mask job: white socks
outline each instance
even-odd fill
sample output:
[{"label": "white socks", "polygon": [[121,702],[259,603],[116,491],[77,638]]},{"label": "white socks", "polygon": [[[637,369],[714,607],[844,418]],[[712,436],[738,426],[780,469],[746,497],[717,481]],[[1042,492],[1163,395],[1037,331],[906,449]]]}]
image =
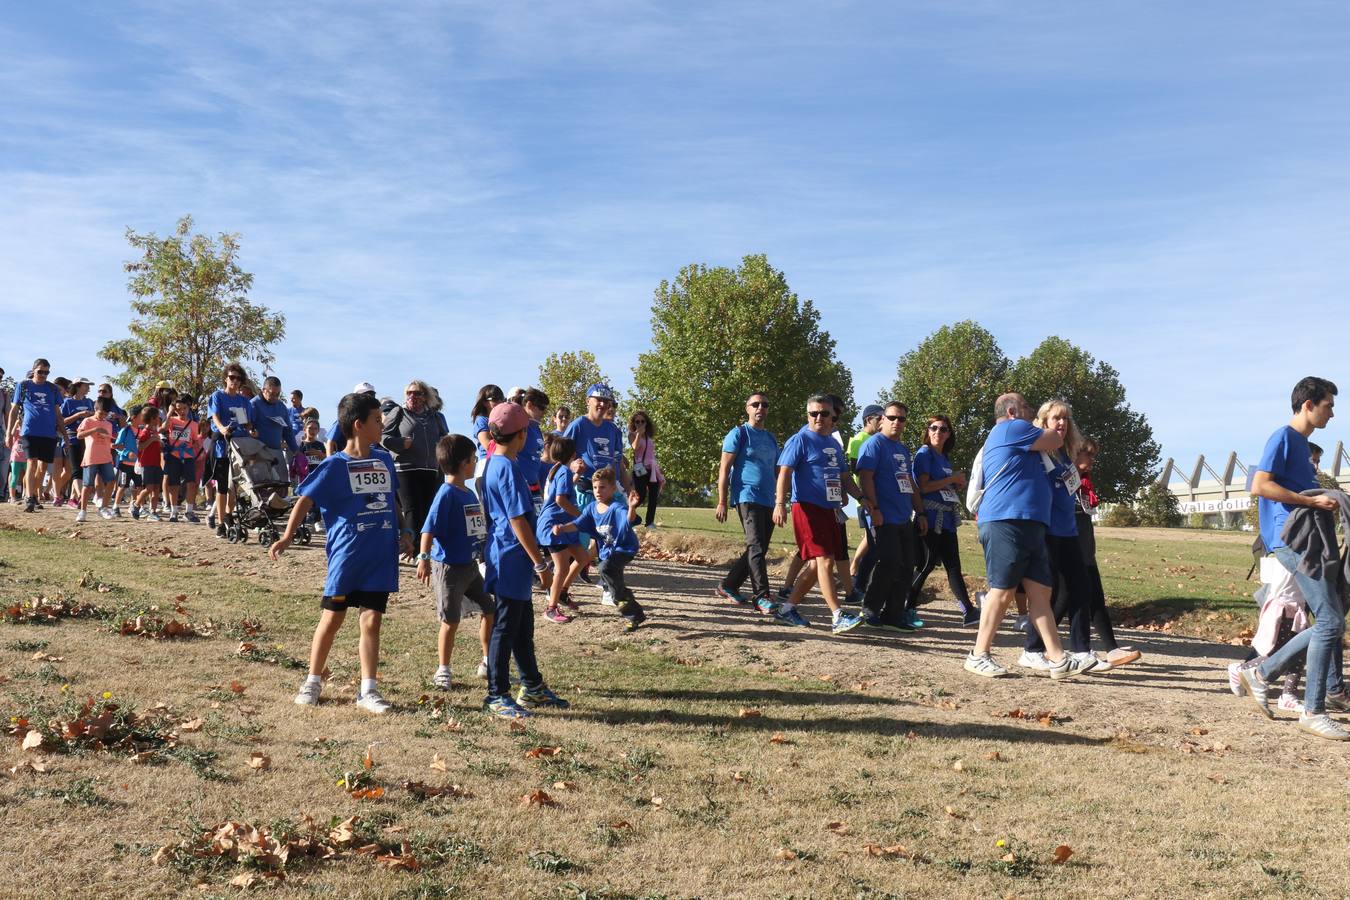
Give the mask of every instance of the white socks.
[{"label": "white socks", "polygon": [[364,695],[376,688],[376,679],[370,678],[371,679],[363,678],[361,681],[360,694]]},{"label": "white socks", "polygon": [[312,684],[319,684],[323,681],[321,675],[313,674],[309,674],[307,678],[307,683]]}]

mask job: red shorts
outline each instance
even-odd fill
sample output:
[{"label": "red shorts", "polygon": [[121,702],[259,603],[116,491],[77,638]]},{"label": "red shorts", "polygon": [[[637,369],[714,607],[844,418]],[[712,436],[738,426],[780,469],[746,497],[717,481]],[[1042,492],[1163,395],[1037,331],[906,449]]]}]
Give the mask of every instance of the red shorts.
[{"label": "red shorts", "polygon": [[807,561],[820,557],[843,560],[847,554],[843,544],[843,532],[834,509],[811,504],[795,503],[792,510],[793,527],[800,558]]}]

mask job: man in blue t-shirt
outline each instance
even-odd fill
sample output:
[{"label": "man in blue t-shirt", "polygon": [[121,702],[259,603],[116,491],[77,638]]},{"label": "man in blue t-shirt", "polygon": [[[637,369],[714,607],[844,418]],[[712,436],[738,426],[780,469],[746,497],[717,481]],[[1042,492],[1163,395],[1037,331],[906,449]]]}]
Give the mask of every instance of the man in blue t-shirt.
[{"label": "man in blue t-shirt", "polygon": [[[754,392],[746,402],[746,422],[731,429],[722,442],[715,513],[718,522],[726,522],[728,504],[735,507],[743,528],[746,548],[714,591],[718,596],[741,605],[754,604],[762,613],[771,614],[777,606],[771,598],[766,559],[774,527],[773,517],[774,488],[778,450],[776,438],[765,426],[769,402],[763,392]],[[752,600],[742,596],[739,591],[748,578],[751,584]]]},{"label": "man in blue t-shirt", "polygon": [[24,483],[26,498],[24,511],[32,513],[38,508],[38,496],[48,468],[54,461],[58,437],[57,422],[61,397],[58,388],[49,381],[50,363],[43,357],[34,361],[29,377],[17,384],[6,427],[6,435],[17,435],[28,460],[25,470]]},{"label": "man in blue t-shirt", "polygon": [[926,533],[927,521],[914,479],[910,452],[900,439],[909,412],[904,403],[893,401],[882,410],[879,431],[862,444],[855,466],[864,500],[863,506],[871,520],[876,564],[864,596],[865,624],[905,632],[913,632],[919,625],[907,601],[913,574],[915,540],[912,521],[916,515],[920,535]]},{"label": "man in blue t-shirt", "polygon": [[275,376],[268,376],[264,381],[261,393],[250,400],[250,416],[257,432],[258,440],[270,449],[277,450],[288,449],[292,455],[298,448],[287,409],[280,399],[282,385],[280,379]]},{"label": "man in blue t-shirt", "polygon": [[[593,472],[606,467],[614,468],[626,493],[632,490],[632,482],[623,459],[624,438],[616,423],[606,419],[606,413],[613,409],[615,402],[612,390],[606,385],[597,383],[590,386],[587,393],[587,412],[570,423],[564,434],[575,442],[577,455],[585,463],[578,479],[578,493],[591,494],[590,477]],[[584,502],[579,504],[583,510],[590,501],[590,497],[583,497]]]},{"label": "man in blue t-shirt", "polygon": [[1318,487],[1308,439],[1314,430],[1326,427],[1333,415],[1337,387],[1329,380],[1308,376],[1298,382],[1291,395],[1292,419],[1269,437],[1253,477],[1251,492],[1257,496],[1261,539],[1283,567],[1291,572],[1316,622],[1283,645],[1258,666],[1241,670],[1242,685],[1266,717],[1273,718],[1267,699],[1268,684],[1306,656],[1307,677],[1305,684],[1304,710],[1299,719],[1299,728],[1329,740],[1350,740],[1350,732],[1327,715],[1328,711],[1349,712],[1350,702],[1342,679],[1345,612],[1338,595],[1335,575],[1319,580],[1300,570],[1303,556],[1284,542],[1283,530],[1290,513],[1301,507],[1333,512],[1340,507],[1336,499],[1326,494],[1311,496],[1304,493]]},{"label": "man in blue t-shirt", "polygon": [[1045,642],[1050,676],[1056,680],[1073,677],[1088,670],[1093,665],[1064,652],[1056,630],[1051,609],[1052,571],[1045,537],[1051,509],[1051,489],[1041,453],[1060,449],[1064,440],[1057,432],[1032,425],[1033,410],[1019,393],[1005,393],[995,403],[996,422],[981,451],[984,492],[978,510],[978,533],[984,551],[989,589],[982,607],[975,647],[964,662],[965,671],[986,677],[1008,676],[1008,670],[993,660],[990,651],[997,628],[1019,585],[1026,591],[1030,618]]}]

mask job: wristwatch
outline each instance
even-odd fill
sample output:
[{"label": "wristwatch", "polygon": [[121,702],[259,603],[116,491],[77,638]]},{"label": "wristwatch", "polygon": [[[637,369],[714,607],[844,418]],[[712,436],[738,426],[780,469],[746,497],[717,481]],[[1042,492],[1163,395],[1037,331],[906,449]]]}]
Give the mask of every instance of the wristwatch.
[{"label": "wristwatch", "polygon": [[430,555],[426,552],[420,552],[415,556],[416,561],[425,561],[430,560]]}]

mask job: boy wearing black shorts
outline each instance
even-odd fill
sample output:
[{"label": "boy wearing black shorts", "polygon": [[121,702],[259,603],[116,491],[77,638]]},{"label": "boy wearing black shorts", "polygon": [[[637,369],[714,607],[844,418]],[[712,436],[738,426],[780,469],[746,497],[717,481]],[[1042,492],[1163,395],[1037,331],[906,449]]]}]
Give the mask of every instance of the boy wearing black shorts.
[{"label": "boy wearing black shorts", "polygon": [[373,445],[381,436],[383,422],[378,400],[372,395],[347,394],[339,404],[339,425],[347,441],[346,448],[321,462],[302,483],[283,536],[269,549],[272,559],[278,559],[289,546],[311,508],[317,507],[325,521],[328,571],[321,605],[321,616],[312,641],[309,674],[293,702],[309,706],[318,704],[329,651],[350,607],[360,609],[359,657],[362,683],[355,703],[360,709],[380,715],[392,709],[376,687],[381,622],[390,593],[398,591],[398,555],[411,552],[411,541],[400,539],[396,473],[391,455]]}]

